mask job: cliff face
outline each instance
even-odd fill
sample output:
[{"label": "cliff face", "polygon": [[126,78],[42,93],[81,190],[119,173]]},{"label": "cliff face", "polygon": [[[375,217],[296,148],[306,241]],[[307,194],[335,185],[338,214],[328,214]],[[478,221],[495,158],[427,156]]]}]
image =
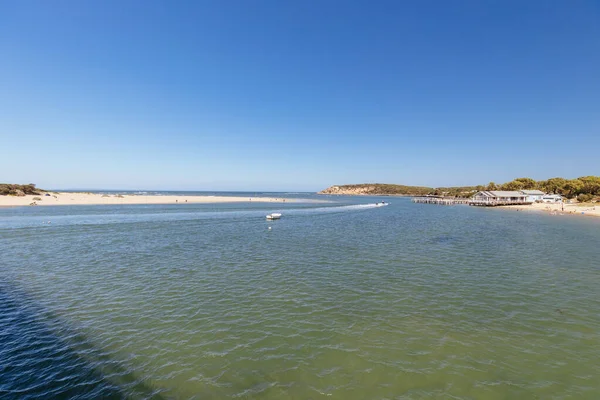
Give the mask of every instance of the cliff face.
[{"label": "cliff face", "polygon": [[408,186],[388,184],[376,184],[335,185],[319,192],[319,194],[340,195],[425,195],[432,191],[432,188],[412,186]]},{"label": "cliff face", "polygon": [[335,186],[335,185],[330,187],[319,192],[319,194],[345,195],[361,195],[374,194],[375,190],[375,185],[347,185]]}]

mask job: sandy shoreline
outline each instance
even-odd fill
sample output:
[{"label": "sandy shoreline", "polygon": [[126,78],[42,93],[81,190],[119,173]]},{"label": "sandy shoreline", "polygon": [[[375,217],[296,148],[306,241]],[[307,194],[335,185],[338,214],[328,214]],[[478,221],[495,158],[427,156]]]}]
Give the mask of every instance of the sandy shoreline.
[{"label": "sandy shoreline", "polygon": [[[22,197],[12,196],[0,196],[0,207],[30,206],[34,201],[38,206],[57,205],[130,205],[153,204],[220,203],[249,202],[272,203],[317,202],[328,202],[316,200],[283,198],[259,197],[223,196],[172,195],[158,196],[160,195],[112,195],[89,193],[51,192],[49,196],[43,195],[27,195]],[[41,200],[34,200],[34,198],[41,198]]]},{"label": "sandy shoreline", "polygon": [[534,203],[534,204],[522,206],[504,206],[500,208],[511,209],[517,211],[527,211],[546,212],[553,215],[568,215],[591,216],[600,217],[600,204],[596,205],[584,204],[564,204],[564,210],[563,208],[563,204],[559,203],[555,204],[545,203]]}]

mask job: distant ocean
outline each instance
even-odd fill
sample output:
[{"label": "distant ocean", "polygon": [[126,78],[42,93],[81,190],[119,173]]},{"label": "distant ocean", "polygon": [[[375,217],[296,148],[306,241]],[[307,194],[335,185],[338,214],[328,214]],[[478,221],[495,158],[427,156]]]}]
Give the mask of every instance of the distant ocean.
[{"label": "distant ocean", "polygon": [[303,198],[317,196],[322,199],[323,195],[318,195],[314,192],[280,192],[258,191],[155,191],[133,190],[60,190],[60,192],[81,192],[103,194],[108,194],[112,195],[116,194],[129,195],[150,195],[163,196],[178,195],[182,196],[186,195],[191,196],[230,196],[234,197],[238,196],[249,197],[301,197]]},{"label": "distant ocean", "polygon": [[[412,204],[408,198],[320,196],[306,193],[230,192],[185,192],[185,194],[286,197],[328,200],[332,203],[276,203],[36,207],[0,208],[0,399],[104,398],[209,399],[432,399],[600,399],[600,224],[596,218],[558,218],[547,215],[470,207]],[[281,220],[266,221],[266,213],[282,212]],[[383,199],[392,203],[384,208],[374,206]],[[184,194],[179,191],[141,194]]]}]

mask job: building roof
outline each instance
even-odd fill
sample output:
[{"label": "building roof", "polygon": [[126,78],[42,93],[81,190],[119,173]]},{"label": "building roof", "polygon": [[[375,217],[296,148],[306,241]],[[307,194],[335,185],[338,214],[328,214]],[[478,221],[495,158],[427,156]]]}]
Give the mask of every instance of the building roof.
[{"label": "building roof", "polygon": [[523,197],[527,196],[519,191],[483,191],[476,194],[481,194],[485,196],[492,197]]},{"label": "building roof", "polygon": [[537,190],[522,190],[521,192],[526,195],[544,195],[545,193],[543,191]]},{"label": "building roof", "polygon": [[525,195],[519,191],[490,191],[494,196],[499,197],[522,197]]}]

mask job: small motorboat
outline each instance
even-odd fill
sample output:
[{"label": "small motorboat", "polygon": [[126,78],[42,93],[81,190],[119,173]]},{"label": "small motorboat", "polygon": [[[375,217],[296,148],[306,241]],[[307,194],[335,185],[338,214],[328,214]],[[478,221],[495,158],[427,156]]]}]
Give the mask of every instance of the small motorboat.
[{"label": "small motorboat", "polygon": [[280,219],[282,215],[281,213],[272,213],[266,216],[266,218],[267,220],[271,220]]},{"label": "small motorboat", "polygon": [[386,206],[390,203],[383,202],[379,202],[374,204],[378,207],[385,206]]}]

